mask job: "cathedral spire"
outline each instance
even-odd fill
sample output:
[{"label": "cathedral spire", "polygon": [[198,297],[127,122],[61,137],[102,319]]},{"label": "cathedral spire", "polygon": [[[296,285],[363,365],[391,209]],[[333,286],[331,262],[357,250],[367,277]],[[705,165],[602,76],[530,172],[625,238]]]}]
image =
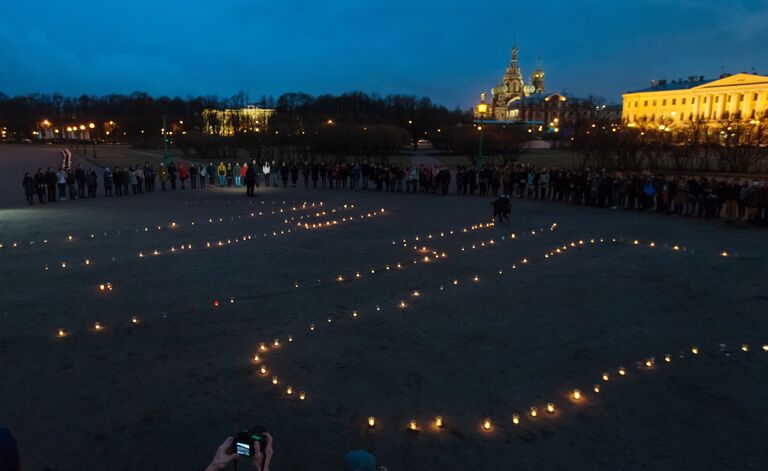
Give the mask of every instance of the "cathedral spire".
[{"label": "cathedral spire", "polygon": [[518,61],[517,60],[517,57],[518,49],[515,44],[512,48],[511,56],[511,60],[514,62]]}]

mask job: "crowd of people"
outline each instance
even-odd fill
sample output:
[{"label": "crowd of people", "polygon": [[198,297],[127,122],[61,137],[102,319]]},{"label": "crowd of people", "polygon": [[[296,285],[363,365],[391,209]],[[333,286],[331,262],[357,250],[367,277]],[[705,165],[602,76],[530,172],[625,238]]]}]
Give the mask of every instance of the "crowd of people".
[{"label": "crowd of people", "polygon": [[[61,200],[70,200],[95,198],[100,182],[105,196],[121,196],[154,192],[159,180],[161,191],[191,188],[204,188],[208,179],[207,166],[203,164],[187,166],[183,163],[170,162],[167,167],[161,162],[157,168],[150,164],[111,168],[107,167],[100,171],[101,178],[95,169],[84,169],[80,164],[75,168],[63,165],[56,170],[49,167],[44,171],[40,167],[35,174],[26,173],[22,181],[27,203],[34,206],[36,196],[39,204],[52,203]],[[212,176],[209,183],[213,183]]]},{"label": "crowd of people", "polygon": [[[648,211],[692,217],[709,218],[721,217],[731,222],[742,221],[758,225],[768,225],[768,187],[765,180],[751,179],[613,172],[602,170],[570,170],[561,168],[541,169],[522,164],[473,166],[459,164],[453,171],[442,165],[411,165],[356,163],[295,163],[251,162],[196,164],[170,163],[167,167],[161,163],[157,168],[149,164],[103,170],[101,181],[106,196],[119,196],[155,191],[157,180],[161,191],[201,187],[216,184],[220,187],[247,187],[246,194],[252,197],[262,182],[265,186],[368,190],[392,192],[474,195],[489,196],[508,195],[513,198],[549,200],[598,207]],[[97,171],[63,166],[56,171],[39,169],[34,175],[26,174],[22,182],[29,205],[34,204],[35,194],[40,203],[53,202],[58,199],[95,198],[99,182]]]}]

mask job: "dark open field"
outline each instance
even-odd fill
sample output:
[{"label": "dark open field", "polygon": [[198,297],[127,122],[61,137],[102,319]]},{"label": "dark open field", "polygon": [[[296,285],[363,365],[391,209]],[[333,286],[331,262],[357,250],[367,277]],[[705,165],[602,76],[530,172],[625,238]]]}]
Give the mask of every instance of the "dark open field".
[{"label": "dark open field", "polygon": [[[25,470],[144,469],[201,469],[225,437],[245,426],[263,424],[276,437],[272,470],[341,470],[343,453],[355,448],[370,449],[389,470],[519,469],[530,470],[767,469],[768,321],[766,232],[716,222],[515,200],[511,225],[471,228],[490,219],[489,199],[331,190],[261,189],[257,198],[245,199],[244,190],[213,189],[109,198],[61,203],[24,207],[21,172],[59,163],[55,147],[0,147],[0,405],[0,424],[8,425],[18,437]],[[405,431],[410,420],[417,420],[418,433]],[[443,430],[431,426],[437,415],[444,419]],[[578,402],[569,396],[576,387],[584,394]],[[376,417],[375,429],[365,427],[368,416]],[[311,225],[335,220],[337,224],[311,229]],[[256,365],[260,342],[268,346]],[[544,413],[547,402],[555,405],[555,414]],[[481,428],[484,417],[491,419],[491,430]],[[540,411],[535,419],[528,412],[533,405]]]}]

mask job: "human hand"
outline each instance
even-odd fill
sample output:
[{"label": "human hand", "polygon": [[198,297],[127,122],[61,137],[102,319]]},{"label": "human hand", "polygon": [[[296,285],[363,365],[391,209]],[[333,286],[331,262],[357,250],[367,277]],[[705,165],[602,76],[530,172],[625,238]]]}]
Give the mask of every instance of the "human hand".
[{"label": "human hand", "polygon": [[254,444],[254,451],[255,449],[253,460],[255,467],[257,471],[269,471],[273,450],[272,445],[274,441],[270,433],[264,433],[267,439],[263,455],[260,446],[256,441]]},{"label": "human hand", "polygon": [[230,436],[220,445],[213,459],[206,469],[205,471],[218,471],[224,469],[228,463],[236,459],[238,455],[233,448],[234,437]]}]

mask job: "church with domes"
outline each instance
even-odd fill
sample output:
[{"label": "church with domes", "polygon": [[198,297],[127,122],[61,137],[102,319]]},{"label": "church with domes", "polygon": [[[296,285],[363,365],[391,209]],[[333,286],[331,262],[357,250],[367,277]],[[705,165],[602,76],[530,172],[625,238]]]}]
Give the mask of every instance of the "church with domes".
[{"label": "church with domes", "polygon": [[[488,119],[501,120],[505,120],[509,119],[509,111],[510,107],[514,102],[535,94],[545,94],[544,78],[545,76],[543,69],[538,65],[532,73],[527,83],[525,83],[523,74],[518,63],[518,49],[516,46],[512,48],[510,62],[504,74],[500,83],[491,89],[491,101],[488,105],[488,112],[483,118]],[[485,99],[485,94],[482,94],[483,100]]]}]

